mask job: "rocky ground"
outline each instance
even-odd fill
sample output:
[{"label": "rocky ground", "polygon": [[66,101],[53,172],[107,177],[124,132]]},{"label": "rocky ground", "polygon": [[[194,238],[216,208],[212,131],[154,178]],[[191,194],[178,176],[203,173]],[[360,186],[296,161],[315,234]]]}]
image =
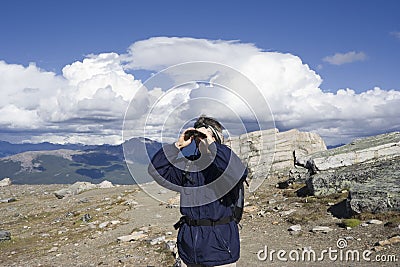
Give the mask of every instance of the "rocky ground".
[{"label": "rocky ground", "polygon": [[[121,186],[104,189],[92,189],[79,194],[58,199],[52,192],[67,187],[67,185],[11,185],[0,188],[0,230],[11,232],[11,240],[0,241],[0,266],[171,266],[174,261],[173,247],[177,232],[173,229],[173,225],[180,216],[178,208],[165,204],[161,204],[136,186]],[[349,229],[344,226],[341,212],[347,193],[345,192],[319,198],[300,194],[302,185],[293,185],[286,189],[275,188],[276,180],[267,180],[254,194],[246,193],[246,208],[242,222],[241,239],[241,258],[237,266],[398,266],[400,261],[400,216],[397,212],[378,215],[366,214],[357,217],[360,221],[346,221],[347,225],[362,223]],[[160,190],[159,194],[165,197],[174,197],[174,195]],[[356,260],[357,252],[360,257],[359,261]]]}]

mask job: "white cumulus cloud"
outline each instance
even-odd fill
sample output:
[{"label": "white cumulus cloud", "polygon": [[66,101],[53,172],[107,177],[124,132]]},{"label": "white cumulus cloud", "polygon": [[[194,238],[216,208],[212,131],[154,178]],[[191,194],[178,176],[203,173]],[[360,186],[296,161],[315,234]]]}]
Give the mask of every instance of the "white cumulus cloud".
[{"label": "white cumulus cloud", "polygon": [[352,52],[342,53],[336,53],[332,56],[327,56],[323,58],[323,61],[330,63],[328,64],[337,65],[341,65],[358,61],[362,61],[366,60],[367,57],[365,53],[364,52],[360,52],[350,51]]},{"label": "white cumulus cloud", "polygon": [[140,81],[134,79],[133,75],[129,74],[124,71],[118,55],[114,53],[96,55],[90,55],[81,62],[75,62],[64,67],[62,76],[51,72],[45,71],[32,64],[26,67],[0,61],[0,109],[1,115],[0,124],[1,138],[5,139],[7,132],[11,130],[22,134],[24,131],[31,136],[23,138],[26,140],[43,141],[95,143],[102,142],[98,136],[104,136],[103,141],[116,140],[116,137],[109,138],[105,135],[121,136],[121,128],[123,115],[130,100],[141,85]]},{"label": "white cumulus cloud", "polygon": [[[126,54],[108,53],[87,56],[81,61],[74,62],[64,67],[60,75],[40,69],[34,64],[25,67],[0,61],[0,140],[12,131],[19,134],[22,140],[82,143],[121,143],[121,132],[125,111],[130,103],[125,123],[128,134],[139,137],[145,129],[149,135],[156,137],[162,130],[164,137],[176,138],[179,130],[197,116],[203,113],[216,117],[229,127],[235,124],[238,129],[254,130],[254,113],[262,123],[273,119],[268,115],[271,110],[276,126],[282,130],[294,128],[320,133],[329,145],[348,142],[354,138],[400,129],[400,90],[385,90],[379,87],[359,93],[349,88],[330,93],[324,92],[319,88],[323,79],[297,56],[288,53],[266,52],[252,44],[231,41],[168,37],[156,37],[136,42],[129,47]],[[364,52],[350,52],[326,57],[324,61],[337,65],[366,59]],[[182,64],[157,74],[144,85],[133,77],[136,70],[158,71],[176,64]],[[184,62],[201,61],[199,66],[187,68]],[[210,83],[184,82],[197,77]]]},{"label": "white cumulus cloud", "polygon": [[252,44],[244,43],[237,41],[228,41],[216,40],[198,39],[186,37],[181,38],[175,37],[154,37],[146,40],[136,42],[129,47],[128,52],[124,58],[127,62],[126,68],[137,69],[155,70],[157,71],[176,64],[192,61],[209,61],[223,63],[228,63],[234,67],[239,65],[249,57],[257,53],[261,50]]},{"label": "white cumulus cloud", "polygon": [[[265,52],[251,44],[242,44],[238,42],[205,40],[205,39],[159,37],[141,41],[132,45],[126,55],[127,67],[150,70],[156,70],[176,64],[198,60],[211,61],[228,65],[233,67],[253,81],[261,93],[267,100],[278,127],[283,130],[294,128],[320,133],[324,137],[328,144],[335,144],[349,141],[354,138],[400,129],[400,112],[393,107],[400,103],[400,92],[396,90],[387,91],[377,87],[359,94],[349,88],[345,90],[339,90],[335,93],[325,93],[320,88],[323,79],[298,57],[293,55],[276,52]],[[240,110],[240,105],[220,90],[198,91],[193,89],[191,99],[187,99],[182,104],[189,105],[190,110],[180,116],[187,119],[204,112],[214,116],[224,121],[231,121],[235,116],[234,112]],[[248,104],[255,110],[259,109],[268,112],[268,107],[260,105],[260,95],[253,91],[235,85],[241,82],[232,80],[230,84],[237,94],[243,96]],[[366,60],[366,55],[362,52],[350,52],[345,54],[338,54],[325,59],[333,64],[343,64],[358,60]],[[176,73],[169,75],[178,85],[182,80],[180,76],[190,77],[192,70],[183,70],[180,74]],[[194,100],[200,95],[209,97],[210,101],[199,104]],[[215,104],[213,100],[219,100],[226,105]],[[177,129],[182,126],[177,124]]]}]

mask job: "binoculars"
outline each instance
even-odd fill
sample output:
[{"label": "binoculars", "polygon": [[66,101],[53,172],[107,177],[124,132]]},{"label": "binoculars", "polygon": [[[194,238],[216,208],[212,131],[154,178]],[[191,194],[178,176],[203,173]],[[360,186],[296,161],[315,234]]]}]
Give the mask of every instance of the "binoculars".
[{"label": "binoculars", "polygon": [[204,139],[208,137],[203,133],[196,130],[187,130],[184,134],[184,139],[185,141],[192,137],[193,136],[195,138],[200,137],[198,138]]}]

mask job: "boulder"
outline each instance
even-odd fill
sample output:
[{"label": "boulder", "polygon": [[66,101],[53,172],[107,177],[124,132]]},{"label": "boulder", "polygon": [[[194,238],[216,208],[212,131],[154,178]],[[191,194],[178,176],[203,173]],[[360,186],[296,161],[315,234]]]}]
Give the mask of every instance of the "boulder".
[{"label": "boulder", "polygon": [[377,168],[376,164],[370,167],[370,171],[366,171],[361,178],[366,178],[358,182],[353,182],[350,186],[349,194],[347,202],[347,206],[349,210],[355,213],[369,212],[378,213],[390,211],[400,211],[400,157],[387,161],[385,161]]},{"label": "boulder", "polygon": [[373,212],[400,211],[400,174],[400,132],[395,132],[356,140],[345,146],[313,154],[309,156],[307,160],[299,159],[295,164],[302,165],[308,169],[306,183],[309,190],[312,194],[319,196],[327,195],[340,192],[344,190],[349,190],[349,194],[347,202],[348,211],[353,213],[368,212]]},{"label": "boulder", "polygon": [[113,188],[114,186],[112,183],[112,182],[106,180],[97,185],[97,187],[102,189],[109,188]]},{"label": "boulder", "polygon": [[383,134],[365,138],[358,139],[347,145],[332,149],[312,154],[310,157],[299,157],[296,163],[301,166],[305,162],[307,168],[314,173],[321,171],[327,171],[356,164],[384,159],[389,159],[400,156],[400,132],[392,132],[394,133]]},{"label": "boulder", "polygon": [[294,129],[284,132],[279,132],[277,128],[266,130],[253,132],[230,138],[225,143],[248,165],[249,173],[249,177],[255,178],[260,177],[267,177],[270,173],[273,174],[285,173],[295,166],[295,157],[305,156],[320,151],[325,151],[327,148],[322,138],[315,133],[304,132]]},{"label": "boulder", "polygon": [[54,193],[57,198],[61,199],[67,196],[77,195],[84,191],[85,191],[97,188],[97,185],[93,184],[89,182],[77,182],[71,185],[67,188],[62,189],[55,192]]}]

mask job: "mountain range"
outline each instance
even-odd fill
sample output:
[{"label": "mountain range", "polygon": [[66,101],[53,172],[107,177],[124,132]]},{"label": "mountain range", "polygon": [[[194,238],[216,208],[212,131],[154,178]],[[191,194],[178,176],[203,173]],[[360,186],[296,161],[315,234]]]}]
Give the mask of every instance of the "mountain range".
[{"label": "mountain range", "polygon": [[[151,157],[161,148],[162,144],[156,141],[144,138],[133,138],[120,145],[104,145],[60,144],[45,143],[31,144],[14,144],[4,141],[0,141],[0,180],[6,177],[10,177],[14,184],[58,184],[73,183],[77,181],[88,181],[94,183],[99,183],[105,180],[109,180],[115,184],[134,184],[135,181],[132,176],[140,176],[141,181],[145,180],[152,181],[147,172],[147,166]],[[130,168],[133,173],[130,173],[125,162],[124,149],[129,160]],[[145,146],[147,153],[142,153]]]}]

